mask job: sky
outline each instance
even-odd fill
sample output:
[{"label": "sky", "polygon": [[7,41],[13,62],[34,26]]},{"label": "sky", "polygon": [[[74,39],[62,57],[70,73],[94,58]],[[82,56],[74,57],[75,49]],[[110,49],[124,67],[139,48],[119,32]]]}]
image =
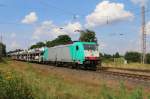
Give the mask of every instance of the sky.
[{"label": "sky", "polygon": [[0,32],[3,38],[3,42],[7,45],[7,51],[8,51],[20,48],[21,49],[26,49],[37,42],[41,41],[45,42],[49,40],[53,40],[55,38],[59,35],[67,34],[74,40],[78,40],[80,34],[75,30],[81,30],[88,29],[92,30],[96,32],[96,37],[98,38],[99,48],[100,52],[107,53],[111,54],[117,52],[124,54],[127,51],[140,51],[141,29],[141,7],[144,6],[146,7],[146,22],[147,44],[147,52],[150,52],[150,36],[149,38],[150,30],[150,0],[0,0],[0,13],[1,11],[0,20]]}]

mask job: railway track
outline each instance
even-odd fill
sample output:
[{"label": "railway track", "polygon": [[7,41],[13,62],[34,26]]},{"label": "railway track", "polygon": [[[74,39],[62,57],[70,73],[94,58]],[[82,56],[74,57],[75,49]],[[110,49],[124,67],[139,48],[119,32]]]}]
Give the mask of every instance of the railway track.
[{"label": "railway track", "polygon": [[[130,73],[126,72],[122,72],[118,71],[120,72],[108,70],[108,67],[107,69],[105,68],[106,69],[103,68],[97,71],[99,73],[105,74],[109,76],[113,76],[118,77],[124,79],[136,81],[145,82],[149,84],[150,86],[150,76],[148,75],[139,74],[128,72]],[[141,73],[145,72],[146,71],[141,70],[135,70],[131,69],[133,70],[129,69],[129,71],[133,71],[131,72],[137,71],[135,72],[139,71],[137,72],[143,72]],[[127,72],[128,69],[125,69]],[[121,70],[125,70],[123,69],[121,69]],[[149,73],[148,70],[146,72],[148,72]]]},{"label": "railway track", "polygon": [[[145,75],[133,73],[129,72],[131,73],[123,72],[111,71],[110,69],[109,71],[107,70],[111,68],[107,67],[106,68],[102,68],[95,71],[88,70],[88,72],[91,72],[101,74],[105,77],[107,75],[111,77],[112,76],[114,76],[121,79],[125,79],[134,81],[138,82],[140,82],[138,81],[143,82],[150,86],[150,76],[149,75]],[[142,72],[150,73],[149,70],[144,70],[132,69],[128,69],[118,68],[117,69],[121,70],[119,69],[123,70],[135,72],[136,71],[141,72],[144,73]],[[77,71],[78,70],[82,72],[84,72],[82,71],[86,72],[86,70],[84,70],[80,68],[80,70],[78,67]],[[116,69],[116,68],[112,68],[115,69]],[[60,66],[59,68],[61,68]],[[70,67],[69,69],[71,69]]]},{"label": "railway track", "polygon": [[[109,76],[115,76],[122,79],[122,78],[125,79],[136,81],[135,80],[138,82],[139,81],[145,82],[148,82],[150,86],[150,75],[139,74],[133,72],[137,72],[140,73],[138,72],[143,73],[149,73],[150,74],[150,70],[146,70],[132,69],[126,69],[120,68],[106,67],[102,67],[102,68],[95,71],[91,71],[90,69],[90,72],[94,72],[104,74],[105,77],[105,74]],[[116,69],[117,70],[123,70],[118,72],[116,71],[112,71]],[[84,70],[80,68],[80,70],[79,68],[76,70],[79,70],[83,71]],[[123,72],[125,71],[129,71],[129,73],[127,72]]]},{"label": "railway track", "polygon": [[[149,83],[147,84],[150,85],[150,76],[148,75],[139,74],[133,73],[129,72],[131,73],[126,72],[122,72],[125,70],[127,71],[138,72],[136,71],[144,73],[145,72],[150,74],[149,70],[144,70],[130,69],[115,68],[112,69],[111,67],[102,67],[102,68],[95,71],[87,70],[89,72],[91,72],[101,74],[105,77],[106,75],[110,77],[111,79],[111,76],[114,76],[120,79],[125,79],[135,81],[139,82],[138,81]],[[120,70],[124,70],[121,72],[113,71],[110,71],[114,69]],[[80,69],[78,67],[77,71],[78,70],[82,72],[84,72],[82,71],[86,72],[86,70]],[[57,68],[61,68],[61,66],[59,67],[57,67],[53,65],[50,65]],[[47,67],[49,65],[43,65]],[[67,68],[70,69],[72,68]],[[63,66],[62,67],[63,69]]]},{"label": "railway track", "polygon": [[117,76],[128,79],[136,80],[149,82],[150,84],[150,76],[144,75],[135,74],[127,73],[123,73],[111,71],[100,71],[103,73],[110,75]]},{"label": "railway track", "polygon": [[133,69],[125,68],[121,68],[109,67],[102,67],[101,70],[110,70],[108,69],[115,70],[119,70],[126,71],[137,72],[146,73],[150,73],[150,70],[142,69]]}]

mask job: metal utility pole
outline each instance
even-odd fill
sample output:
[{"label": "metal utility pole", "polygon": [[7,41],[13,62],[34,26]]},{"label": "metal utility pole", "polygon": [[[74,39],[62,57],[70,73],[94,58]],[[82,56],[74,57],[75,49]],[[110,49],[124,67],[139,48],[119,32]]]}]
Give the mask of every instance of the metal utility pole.
[{"label": "metal utility pole", "polygon": [[146,37],[145,24],[145,6],[142,6],[142,46],[141,44],[142,48],[141,61],[142,64],[145,64],[146,62]]}]

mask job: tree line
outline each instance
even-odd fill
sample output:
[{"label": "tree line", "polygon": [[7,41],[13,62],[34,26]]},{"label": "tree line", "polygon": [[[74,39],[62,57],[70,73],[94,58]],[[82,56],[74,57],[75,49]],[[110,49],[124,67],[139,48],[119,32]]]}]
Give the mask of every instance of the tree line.
[{"label": "tree line", "polygon": [[[64,45],[72,42],[72,40],[70,36],[68,35],[61,35],[59,36],[53,40],[44,42],[39,42],[33,45],[31,45],[31,47],[29,49],[39,48],[47,46],[45,47],[53,47],[59,45]],[[85,30],[79,31],[81,35],[80,36],[79,41],[88,42],[97,42],[96,36],[95,32],[87,29],[88,30]]]},{"label": "tree line", "polygon": [[2,57],[6,56],[6,45],[5,45],[2,43],[0,43],[0,61]]},{"label": "tree line", "polygon": [[[137,52],[126,52],[125,56],[124,56],[127,61],[128,59],[128,62],[139,62],[140,64],[141,60],[141,53]],[[150,53],[147,53],[146,56],[146,63],[150,64]]]},{"label": "tree line", "polygon": [[[113,55],[104,53],[105,54],[101,54],[99,55],[103,58],[101,59],[104,60],[115,61],[112,59],[117,58],[125,58],[123,59],[127,60],[128,63],[136,62],[137,63],[141,63],[141,53],[139,52],[129,51],[131,52],[126,52],[125,55],[121,55],[117,52],[114,54]],[[147,53],[146,56],[146,63],[150,64],[150,53]]]},{"label": "tree line", "polygon": [[43,42],[39,42],[34,45],[31,46],[30,49],[39,48],[47,46],[47,47],[51,47],[59,45],[66,44],[73,41],[71,39],[68,35],[61,35],[59,36],[55,39],[50,41]]}]

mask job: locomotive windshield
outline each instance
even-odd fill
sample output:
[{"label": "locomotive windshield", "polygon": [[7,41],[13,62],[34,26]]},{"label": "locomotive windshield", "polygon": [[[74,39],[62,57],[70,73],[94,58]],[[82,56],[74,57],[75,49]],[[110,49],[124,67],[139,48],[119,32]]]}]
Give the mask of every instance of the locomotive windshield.
[{"label": "locomotive windshield", "polygon": [[84,50],[97,50],[97,45],[95,44],[84,44],[83,47],[84,45]]}]

